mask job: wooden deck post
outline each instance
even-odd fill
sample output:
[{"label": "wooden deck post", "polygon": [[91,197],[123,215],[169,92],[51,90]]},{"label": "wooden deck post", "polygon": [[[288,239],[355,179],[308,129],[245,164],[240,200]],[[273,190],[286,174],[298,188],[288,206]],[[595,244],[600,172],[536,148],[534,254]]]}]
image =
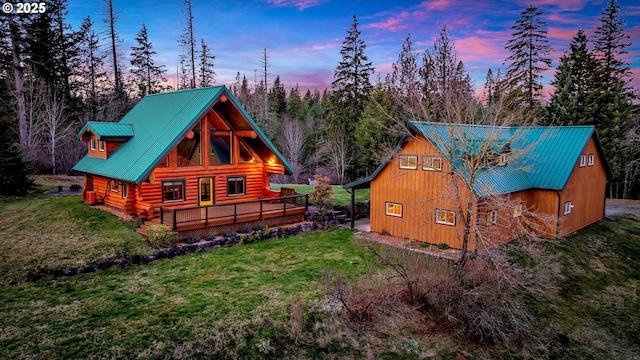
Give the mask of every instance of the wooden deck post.
[{"label": "wooden deck post", "polygon": [[309,201],[309,194],[305,194],[305,211],[308,211]]},{"label": "wooden deck post", "polygon": [[260,218],[262,221],[263,217],[263,202],[264,201],[260,200]]},{"label": "wooden deck post", "polygon": [[161,205],[160,210],[160,223],[163,224],[164,222],[164,209]]},{"label": "wooden deck post", "polygon": [[352,188],[351,191],[351,207],[350,214],[351,212],[350,227],[352,229],[354,229],[355,226],[354,221],[354,216],[355,198],[355,188]]},{"label": "wooden deck post", "polygon": [[176,218],[176,210],[174,209],[172,209],[173,217],[172,230],[174,230],[175,231],[177,227]]}]

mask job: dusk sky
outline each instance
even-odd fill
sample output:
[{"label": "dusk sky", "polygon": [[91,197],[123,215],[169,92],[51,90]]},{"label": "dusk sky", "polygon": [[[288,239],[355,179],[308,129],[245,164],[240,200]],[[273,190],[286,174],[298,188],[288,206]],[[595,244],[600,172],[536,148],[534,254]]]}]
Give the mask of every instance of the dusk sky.
[{"label": "dusk sky", "polygon": [[[401,50],[401,46],[409,33],[414,40],[415,49],[421,53],[427,48],[431,49],[434,39],[445,24],[449,28],[458,54],[475,81],[477,89],[482,87],[488,69],[506,68],[503,62],[508,55],[504,47],[512,32],[512,27],[522,11],[529,5],[537,6],[545,12],[544,19],[548,25],[548,38],[553,49],[551,56],[554,68],[562,52],[567,50],[572,37],[582,27],[591,37],[607,0],[515,0],[511,1],[489,0],[370,1],[360,0],[281,0],[251,1],[247,0],[217,1],[192,0],[195,34],[198,44],[202,37],[211,48],[215,58],[216,84],[230,85],[238,72],[247,77],[252,85],[257,71],[259,81],[262,73],[260,61],[265,47],[269,58],[269,86],[278,73],[287,91],[297,84],[304,92],[307,88],[323,90],[331,85],[334,70],[340,59],[340,48],[356,14],[362,38],[367,46],[365,53],[377,71],[373,78],[388,73]],[[147,26],[149,37],[157,53],[156,62],[166,66],[170,80],[174,81],[179,54],[183,52],[177,42],[185,26],[182,1],[178,0],[142,1],[113,0],[120,13],[117,25],[122,42],[120,49],[127,57],[126,65],[130,67],[129,56],[134,40],[143,23]],[[626,23],[625,33],[630,36],[632,45],[627,56],[635,76],[634,82],[636,89],[640,88],[640,4],[635,0],[619,0]],[[103,28],[99,2],[70,0],[68,18],[74,29],[78,28],[83,18],[90,14],[99,27]],[[545,86],[553,76],[551,71],[545,78]]]}]

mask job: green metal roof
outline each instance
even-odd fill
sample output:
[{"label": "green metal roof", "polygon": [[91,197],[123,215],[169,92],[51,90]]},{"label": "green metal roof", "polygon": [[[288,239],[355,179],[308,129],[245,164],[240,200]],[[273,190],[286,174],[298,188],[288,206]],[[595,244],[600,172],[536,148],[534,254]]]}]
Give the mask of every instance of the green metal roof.
[{"label": "green metal roof", "polygon": [[96,135],[100,141],[101,140],[111,138],[123,138],[127,139],[133,137],[133,127],[129,124],[112,123],[104,122],[88,121],[83,127],[78,134],[78,138],[89,131]]},{"label": "green metal roof", "polygon": [[[465,154],[475,155],[483,149],[501,153],[508,149],[511,153],[506,166],[491,166],[478,171],[473,191],[480,196],[486,196],[492,194],[508,193],[533,188],[559,190],[563,189],[588,140],[594,136],[600,156],[603,160],[607,175],[610,176],[610,172],[593,126],[533,127],[509,127],[437,123],[412,121],[408,123],[408,128],[423,136],[432,143],[469,185],[470,175],[464,159]],[[347,184],[345,188],[359,188],[376,176],[387,163],[383,162],[370,177]]]},{"label": "green metal roof", "polygon": [[[293,169],[280,153],[259,128],[224,85],[179,91],[147,95],[116,124],[118,130],[130,127],[133,132],[133,136],[123,144],[106,159],[97,158],[86,155],[72,168],[81,172],[99,175],[124,181],[139,184],[146,179],[153,170],[158,162],[174,147],[206,112],[207,112],[224,93],[242,113],[248,122],[255,130],[262,141],[269,147],[282,163],[288,173],[293,173]],[[98,125],[98,130],[94,128],[97,122],[89,122],[83,129],[90,127],[93,131],[114,131],[113,127],[105,122],[100,125],[108,125],[103,129]],[[85,132],[81,130],[79,137]]]}]

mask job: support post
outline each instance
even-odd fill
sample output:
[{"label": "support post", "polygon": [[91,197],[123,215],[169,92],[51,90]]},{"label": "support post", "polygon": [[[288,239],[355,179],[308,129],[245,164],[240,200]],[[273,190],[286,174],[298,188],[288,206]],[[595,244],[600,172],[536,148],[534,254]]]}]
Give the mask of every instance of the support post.
[{"label": "support post", "polygon": [[176,220],[177,216],[176,215],[176,211],[177,213],[176,209],[172,209],[173,217],[172,230],[174,230],[175,231],[177,227]]},{"label": "support post", "polygon": [[355,201],[355,188],[352,188],[351,191],[351,207],[350,211],[351,213],[350,228],[353,229],[354,229],[355,225],[354,215]]}]

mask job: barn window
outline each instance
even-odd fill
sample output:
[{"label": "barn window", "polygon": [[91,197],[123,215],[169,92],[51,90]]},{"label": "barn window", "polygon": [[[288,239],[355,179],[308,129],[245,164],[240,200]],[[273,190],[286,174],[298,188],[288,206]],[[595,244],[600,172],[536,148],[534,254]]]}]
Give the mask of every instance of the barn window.
[{"label": "barn window", "polygon": [[584,167],[586,164],[586,155],[582,154],[581,156],[580,154],[580,167]]},{"label": "barn window", "polygon": [[436,209],[436,223],[446,225],[455,226],[455,212],[453,211],[444,210]]},{"label": "barn window", "polygon": [[497,211],[495,210],[491,210],[486,213],[486,224],[487,226],[496,224],[497,220]]},{"label": "barn window", "polygon": [[417,169],[418,157],[417,155],[402,155],[400,156],[399,157],[399,167],[402,169]]},{"label": "barn window", "polygon": [[96,150],[96,139],[92,139],[94,138],[90,139],[90,149],[92,150]]},{"label": "barn window", "polygon": [[594,154],[589,154],[588,161],[588,166],[593,166],[594,164]]},{"label": "barn window", "polygon": [[245,191],[246,177],[244,176],[232,176],[227,178],[227,182],[228,196],[245,195]]},{"label": "barn window", "polygon": [[567,215],[571,213],[573,206],[571,201],[568,201],[564,203],[564,215]]},{"label": "barn window", "polygon": [[387,202],[386,201],[385,205],[385,214],[390,216],[401,217],[402,217],[403,204]]},{"label": "barn window", "polygon": [[424,156],[423,157],[423,170],[434,171],[441,171],[442,169],[442,161],[440,157]]},{"label": "barn window", "polygon": [[519,217],[522,215],[522,204],[518,204],[514,207],[513,212],[513,216],[514,218]]},{"label": "barn window", "polygon": [[105,141],[99,141],[98,143],[99,147],[99,151],[104,151],[105,149]]},{"label": "barn window", "polygon": [[509,154],[507,153],[503,153],[499,155],[497,166],[505,166],[508,164],[508,160]]},{"label": "barn window", "polygon": [[114,192],[118,192],[118,185],[116,180],[112,179],[109,180],[109,185],[110,191]]},{"label": "barn window", "polygon": [[185,201],[185,184],[184,180],[177,180],[175,181],[165,181],[161,184],[163,184],[163,188],[162,201],[164,202]]},{"label": "barn window", "polygon": [[122,198],[125,199],[126,199],[127,195],[127,185],[125,183],[121,183],[121,188],[122,192],[121,190]]}]

